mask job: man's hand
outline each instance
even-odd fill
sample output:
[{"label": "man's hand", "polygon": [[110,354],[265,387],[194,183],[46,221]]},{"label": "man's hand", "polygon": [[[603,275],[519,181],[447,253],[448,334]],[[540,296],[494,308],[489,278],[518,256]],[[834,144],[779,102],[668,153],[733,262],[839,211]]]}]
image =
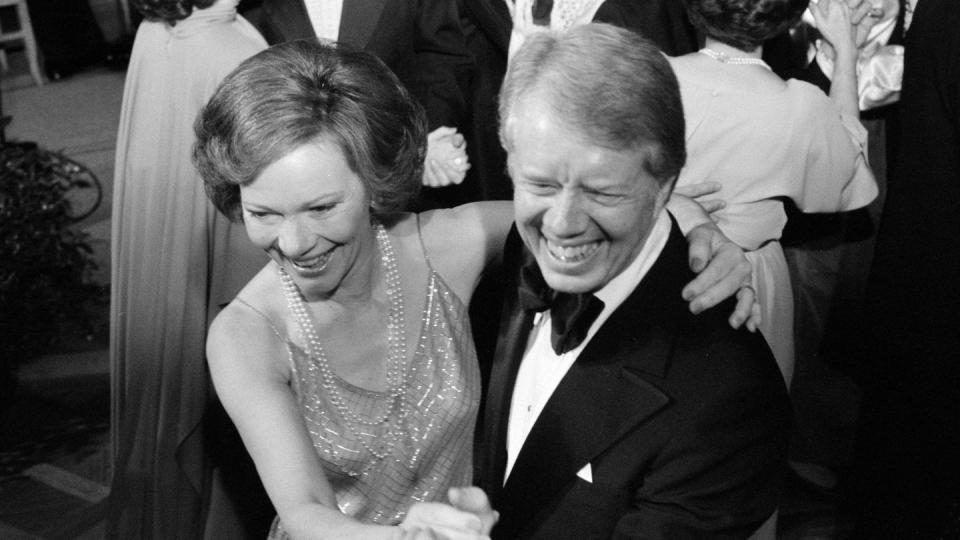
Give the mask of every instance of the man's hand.
[{"label": "man's hand", "polygon": [[488,498],[483,490],[477,487],[469,486],[467,487],[451,488],[448,492],[448,498],[451,504],[456,508],[460,510],[473,513],[481,519],[482,526],[481,533],[485,535],[489,535],[492,528],[499,519],[499,513],[494,510],[491,506]]},{"label": "man's hand", "polygon": [[454,184],[459,184],[463,181],[470,166],[466,151],[466,144],[463,136],[453,127],[440,127],[428,134],[427,151],[422,182],[424,186],[433,187],[442,187]]},{"label": "man's hand", "polygon": [[761,315],[755,292],[751,284],[752,268],[742,249],[731,241],[712,223],[704,223],[692,229],[688,235],[690,268],[699,275],[682,290],[682,297],[689,302],[691,312],[697,314],[736,294],[737,304],[729,319],[730,326],[738,328],[745,323],[748,330],[755,331],[760,323]]}]

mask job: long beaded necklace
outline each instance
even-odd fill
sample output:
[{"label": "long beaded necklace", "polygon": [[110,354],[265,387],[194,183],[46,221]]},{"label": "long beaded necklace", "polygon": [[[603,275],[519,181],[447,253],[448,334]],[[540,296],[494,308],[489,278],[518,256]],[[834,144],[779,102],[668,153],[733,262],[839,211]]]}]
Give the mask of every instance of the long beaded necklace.
[{"label": "long beaded necklace", "polygon": [[[289,274],[280,266],[279,273],[289,308],[296,318],[307,342],[307,353],[317,367],[321,376],[321,384],[332,404],[343,420],[345,426],[368,452],[380,461],[389,454],[397,439],[398,423],[409,414],[409,407],[403,395],[405,385],[406,331],[403,296],[396,254],[384,227],[377,222],[373,226],[381,255],[380,259],[385,276],[386,291],[390,306],[388,314],[388,344],[387,373],[388,393],[390,397],[389,405],[384,413],[374,418],[366,418],[350,409],[340,392],[336,381],[337,377],[330,366],[328,359],[317,335],[313,318],[309,312],[303,298]],[[390,423],[387,434],[380,438],[384,443],[379,452],[367,442],[361,426],[376,426]]]},{"label": "long beaded necklace", "polygon": [[742,65],[757,65],[765,68],[770,69],[769,65],[766,62],[759,58],[732,56],[722,52],[709,48],[701,48],[698,52],[707,56],[716,61],[727,64]]}]

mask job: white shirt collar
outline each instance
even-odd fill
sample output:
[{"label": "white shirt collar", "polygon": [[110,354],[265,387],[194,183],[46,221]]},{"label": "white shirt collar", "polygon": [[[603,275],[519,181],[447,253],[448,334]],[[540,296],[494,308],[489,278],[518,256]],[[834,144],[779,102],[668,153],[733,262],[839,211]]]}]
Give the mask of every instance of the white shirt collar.
[{"label": "white shirt collar", "polygon": [[659,257],[669,238],[671,227],[671,221],[666,211],[661,211],[640,251],[627,267],[594,294],[604,302],[604,308],[591,326],[584,340],[576,348],[557,356],[550,343],[551,324],[548,311],[535,317],[526,352],[521,362],[515,383],[510,409],[507,438],[507,462],[504,479],[508,478],[518,455],[529,433],[553,392],[589,342],[610,316],[636,288]]},{"label": "white shirt collar", "polygon": [[593,294],[603,301],[605,307],[598,320],[604,319],[626,299],[640,283],[659,256],[669,237],[671,223],[667,212],[662,210],[656,220],[641,250],[627,268],[621,272],[600,289]]}]

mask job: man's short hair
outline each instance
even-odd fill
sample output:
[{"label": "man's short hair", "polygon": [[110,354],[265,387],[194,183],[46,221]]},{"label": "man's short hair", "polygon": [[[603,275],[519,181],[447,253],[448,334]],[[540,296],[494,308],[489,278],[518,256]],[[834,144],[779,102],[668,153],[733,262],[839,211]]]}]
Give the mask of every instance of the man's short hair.
[{"label": "man's short hair", "polygon": [[534,94],[547,100],[549,106],[563,122],[583,134],[587,142],[618,151],[633,149],[647,153],[646,170],[662,184],[674,181],[685,162],[685,124],[677,79],[664,55],[650,42],[633,32],[607,24],[591,23],[563,31],[542,31],[529,36],[511,60],[500,94],[499,114],[501,142],[509,152],[511,148],[508,126],[514,107],[526,97]]}]

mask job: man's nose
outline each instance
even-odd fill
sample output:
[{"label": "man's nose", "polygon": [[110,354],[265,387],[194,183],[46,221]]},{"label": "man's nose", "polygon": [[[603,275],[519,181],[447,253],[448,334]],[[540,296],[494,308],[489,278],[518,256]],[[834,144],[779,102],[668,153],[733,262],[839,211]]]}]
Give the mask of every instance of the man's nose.
[{"label": "man's nose", "polygon": [[309,251],[312,245],[311,235],[308,228],[303,226],[299,217],[292,217],[283,221],[277,239],[279,249],[285,257],[292,259],[296,259]]},{"label": "man's nose", "polygon": [[577,235],[583,232],[587,221],[583,206],[582,196],[573,190],[563,190],[552,199],[543,219],[545,230],[558,237],[568,237]]}]

